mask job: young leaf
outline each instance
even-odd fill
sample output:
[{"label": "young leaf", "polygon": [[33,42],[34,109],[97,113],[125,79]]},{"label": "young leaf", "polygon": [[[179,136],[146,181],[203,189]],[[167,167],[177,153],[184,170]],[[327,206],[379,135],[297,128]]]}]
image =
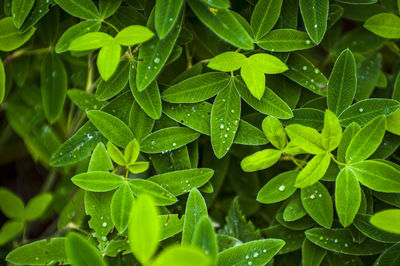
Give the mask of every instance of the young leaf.
[{"label": "young leaf", "polygon": [[104,192],[112,190],[122,185],[124,181],[123,178],[117,175],[110,173],[98,171],[93,171],[91,172],[78,174],[71,178],[71,181],[76,185],[88,191],[99,192]]},{"label": "young leaf", "polygon": [[125,160],[124,156],[121,151],[120,151],[118,147],[117,147],[113,144],[111,142],[107,142],[107,151],[113,161],[119,165],[124,166],[128,165],[126,161]]},{"label": "young leaf", "polygon": [[242,170],[246,172],[252,172],[262,170],[270,167],[276,163],[280,158],[282,154],[282,152],[278,150],[272,149],[266,149],[257,152],[246,157],[242,160],[240,165],[241,165]]},{"label": "young leaf", "polygon": [[141,195],[135,202],[132,208],[129,222],[128,235],[130,247],[135,256],[142,264],[146,264],[156,252],[161,235],[161,225],[158,219],[158,211],[151,197],[147,195]]},{"label": "young leaf", "polygon": [[240,48],[248,50],[253,49],[253,42],[251,37],[244,27],[228,9],[220,8],[214,9],[210,9],[207,5],[196,0],[189,0],[188,3],[191,8],[197,17],[209,28],[217,35],[225,41],[231,44]]},{"label": "young leaf", "polygon": [[206,255],[207,255],[213,258],[215,261],[218,255],[218,247],[216,235],[214,229],[214,228],[210,219],[208,216],[202,216],[199,221],[198,221],[194,232],[192,241],[192,245],[196,246],[202,249]]},{"label": "young leaf", "polygon": [[270,32],[256,42],[262,48],[269,51],[276,52],[288,52],[307,49],[314,47],[315,43],[311,41],[307,33],[293,29],[277,29]]},{"label": "young leaf", "polygon": [[328,106],[331,111],[337,115],[340,115],[346,108],[350,106],[354,98],[356,91],[357,85],[356,64],[355,59],[352,53],[348,48],[341,53],[336,61],[329,79],[327,100]]},{"label": "young leaf", "polygon": [[327,28],[327,24],[329,7],[329,0],[300,0],[299,4],[302,16],[306,30],[312,41],[318,44],[321,42],[325,34]]},{"label": "young leaf", "polygon": [[381,13],[373,16],[367,19],[364,24],[364,27],[375,34],[384,38],[392,39],[396,39],[400,38],[400,17],[396,15],[389,13]]},{"label": "young leaf", "polygon": [[164,101],[175,103],[194,103],[203,101],[208,99],[212,97],[222,90],[227,87],[230,81],[230,77],[224,73],[212,72],[199,75],[185,80],[181,82],[170,87],[162,93],[162,97]]},{"label": "young leaf", "polygon": [[185,266],[189,265],[194,266],[206,266],[210,265],[211,261],[209,257],[205,255],[203,251],[195,247],[173,245],[166,248],[155,260],[151,265],[154,266]]},{"label": "young leaf", "polygon": [[66,96],[68,83],[66,70],[62,62],[58,56],[52,52],[46,55],[42,62],[41,71],[41,92],[44,111],[47,119],[50,123],[54,123],[58,118],[62,112],[64,103]]},{"label": "young leaf", "polygon": [[25,220],[28,221],[32,221],[36,220],[42,216],[49,206],[53,198],[53,196],[49,193],[43,193],[36,196],[29,201],[25,209]]},{"label": "young leaf", "polygon": [[110,207],[111,213],[112,221],[116,228],[120,233],[124,232],[128,225],[129,217],[132,206],[134,199],[134,197],[130,188],[128,184],[124,184],[118,188],[115,192],[112,198]]},{"label": "young leaf", "polygon": [[257,2],[251,17],[251,26],[253,30],[255,40],[259,40],[269,32],[274,26],[278,20],[281,10],[283,0],[262,0]]},{"label": "young leaf", "polygon": [[242,65],[244,60],[246,60],[246,56],[237,52],[224,52],[212,58],[210,62],[209,62],[207,66],[212,69],[220,71],[227,72],[235,71],[241,68]]},{"label": "young leaf", "polygon": [[372,224],[378,228],[385,231],[396,234],[400,234],[400,222],[399,224],[400,218],[400,210],[396,209],[389,209],[377,213],[372,216],[370,220],[371,224]]},{"label": "young leaf", "polygon": [[326,250],[321,248],[309,241],[309,240],[305,239],[302,246],[302,265],[305,266],[309,266],[320,265],[322,262],[327,252]]},{"label": "young leaf", "polygon": [[322,139],[322,144],[324,147],[328,152],[332,151],[337,148],[339,144],[342,137],[342,129],[338,119],[332,111],[328,110],[325,112],[324,121],[324,126],[321,133]]},{"label": "young leaf", "polygon": [[68,49],[72,51],[86,51],[98,49],[109,43],[113,41],[113,38],[109,35],[103,32],[89,32],[78,37],[76,37],[76,35],[74,40],[70,42],[69,47]]},{"label": "young leaf", "polygon": [[319,180],[324,176],[328,168],[331,161],[331,156],[327,153],[321,153],[314,156],[300,172],[298,176],[297,175],[296,184],[295,182],[296,187],[303,188],[312,185]]},{"label": "young leaf", "polygon": [[164,152],[170,150],[174,150],[194,141],[201,135],[191,129],[184,127],[168,127],[170,128],[165,128],[152,133],[144,138],[140,144],[143,152],[152,154],[153,153],[159,153]]},{"label": "young leaf", "polygon": [[123,28],[115,37],[115,41],[124,46],[132,46],[137,44],[142,43],[150,39],[155,35],[152,31],[145,27],[140,25],[133,25]]},{"label": "young leaf", "polygon": [[94,3],[90,0],[55,0],[56,3],[64,10],[71,15],[74,16],[85,19],[99,19],[100,17],[97,9]]},{"label": "young leaf", "polygon": [[107,264],[103,260],[100,251],[87,240],[79,234],[74,232],[68,233],[65,245],[65,251],[69,260],[70,264],[75,265],[95,265],[104,266]]},{"label": "young leaf", "polygon": [[218,261],[218,265],[224,266],[233,265],[254,265],[266,265],[282,248],[285,244],[285,241],[278,239],[264,239],[262,240],[257,240],[248,242],[241,245],[236,246],[227,249],[219,253]]},{"label": "young leaf", "polygon": [[0,20],[0,51],[3,51],[8,52],[16,49],[21,46],[25,43],[31,38],[35,31],[35,28],[33,27],[23,33],[20,33],[13,23],[13,18],[11,17],[5,17]]},{"label": "young leaf", "polygon": [[156,206],[166,206],[171,205],[177,202],[177,200],[175,196],[161,186],[154,182],[148,180],[138,179],[134,179],[130,181],[129,180],[128,186],[129,185],[132,192],[137,196],[141,194],[146,194],[152,196],[153,199]]},{"label": "young leaf", "polygon": [[131,131],[127,125],[122,121],[118,118],[103,111],[93,110],[86,113],[89,119],[99,130],[106,138],[120,147],[125,148],[126,146],[134,137]]},{"label": "young leaf", "polygon": [[125,61],[120,64],[119,64],[115,72],[107,82],[103,79],[99,80],[101,81],[97,84],[97,89],[95,94],[97,99],[100,100],[106,100],[111,98],[117,94],[122,90],[123,90],[128,82],[129,76],[130,66],[129,61]]},{"label": "young leaf", "polygon": [[333,206],[332,202],[331,197],[327,189],[319,181],[313,185],[301,189],[301,199],[304,207],[308,214],[320,225],[328,228],[332,226],[333,220]]},{"label": "young leaf", "polygon": [[12,3],[12,7],[11,11],[13,16],[14,23],[17,28],[20,28],[31,10],[35,1],[33,0],[14,0]]},{"label": "young leaf", "polygon": [[111,78],[114,73],[116,70],[120,61],[121,50],[121,46],[115,41],[110,41],[101,48],[97,59],[97,67],[100,74],[102,78],[106,81]]},{"label": "young leaf", "polygon": [[357,134],[352,138],[346,151],[346,163],[352,163],[359,162],[364,160],[374,153],[382,141],[386,130],[386,117],[380,116],[371,121],[367,125],[357,132]]},{"label": "young leaf", "polygon": [[258,193],[257,197],[257,201],[262,203],[267,204],[278,202],[284,200],[288,198],[296,191],[296,187],[294,186],[296,178],[299,172],[297,171],[288,171],[278,175],[273,178],[265,185],[261,189]]},{"label": "young leaf", "polygon": [[345,163],[345,157],[348,146],[352,140],[353,138],[361,128],[358,124],[353,122],[347,127],[343,133],[340,144],[339,144],[337,152],[337,157],[338,161]]},{"label": "young leaf", "polygon": [[262,125],[262,129],[267,138],[271,143],[273,145],[279,150],[283,150],[286,145],[287,141],[287,137],[282,125],[279,120],[272,116],[268,116],[263,120]]},{"label": "young leaf", "polygon": [[349,226],[353,221],[360,207],[361,201],[361,189],[357,179],[353,172],[347,167],[340,171],[337,177],[335,187],[335,204],[340,223],[345,227]]},{"label": "young leaf", "polygon": [[307,152],[307,153],[316,154],[324,153],[325,149],[322,143],[323,141],[321,134],[316,130],[310,127],[303,126],[298,124],[294,124],[286,127],[286,131],[288,135],[292,142],[300,148]]},{"label": "young leaf", "polygon": [[24,219],[24,205],[21,199],[16,195],[12,192],[5,188],[0,188],[0,209],[4,215],[11,219],[22,220]]},{"label": "young leaf", "polygon": [[156,2],[155,9],[155,28],[160,39],[163,39],[172,29],[175,25],[178,19],[180,13],[183,7],[184,0],[161,0]]},{"label": "young leaf", "polygon": [[241,99],[237,91],[234,86],[234,82],[230,82],[227,88],[218,93],[218,94],[214,101],[211,113],[211,142],[214,153],[219,159],[225,156],[225,155],[229,150],[234,140],[239,124],[240,117],[241,113]]},{"label": "young leaf", "polygon": [[112,162],[108,153],[103,143],[99,142],[94,150],[91,158],[89,163],[88,172],[93,171],[105,171],[105,172],[113,169],[114,168]]}]

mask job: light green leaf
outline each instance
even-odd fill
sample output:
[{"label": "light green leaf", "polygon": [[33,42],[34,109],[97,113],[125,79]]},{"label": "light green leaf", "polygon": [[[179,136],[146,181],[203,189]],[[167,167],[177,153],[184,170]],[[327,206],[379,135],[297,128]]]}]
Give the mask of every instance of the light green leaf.
[{"label": "light green leaf", "polygon": [[297,178],[295,183],[296,187],[303,188],[314,184],[324,176],[328,168],[331,161],[331,156],[327,153],[321,153],[314,156],[300,172]]},{"label": "light green leaf", "polygon": [[264,73],[259,70],[256,66],[250,63],[248,59],[247,59],[242,62],[242,66],[240,72],[240,74],[248,89],[253,96],[258,100],[260,100],[264,93],[265,89],[265,77]]},{"label": "light green leaf", "polygon": [[75,260],[67,256],[65,249],[66,243],[66,238],[52,238],[50,239],[45,239],[37,241],[21,246],[14,250],[9,253],[6,258],[7,261],[14,264],[25,265],[47,265],[53,263],[61,263],[68,264]]},{"label": "light green leaf", "polygon": [[[397,111],[388,116],[387,117],[387,126],[386,130],[394,134],[399,135],[400,135],[400,110],[397,110]],[[400,75],[399,76],[400,78]]]},{"label": "light green leaf", "polygon": [[41,93],[43,106],[45,114],[47,119],[50,123],[54,123],[58,118],[62,112],[64,103],[66,96],[68,83],[66,70],[62,62],[59,57],[55,54],[51,52],[47,54],[44,58],[42,62],[41,71]]},{"label": "light green leaf", "polygon": [[363,126],[375,118],[382,115],[387,116],[391,114],[396,111],[400,107],[400,103],[397,101],[389,99],[372,98],[360,101],[352,105],[342,112],[338,117],[340,122],[342,126],[346,127],[353,122],[355,122],[361,126]]},{"label": "light green leaf", "polygon": [[353,172],[347,167],[340,171],[337,177],[335,187],[335,204],[340,223],[345,227],[351,225],[360,207],[361,201],[361,189],[357,179]]},{"label": "light green leaf", "polygon": [[160,0],[156,2],[155,9],[155,28],[158,35],[160,39],[163,39],[172,29],[176,24],[178,20],[179,15],[183,7],[184,1],[182,0]]},{"label": "light green leaf", "polygon": [[353,224],[357,229],[368,237],[379,242],[388,243],[398,243],[400,239],[400,235],[387,232],[380,229],[379,229],[370,223],[370,220],[372,215],[364,215],[359,212],[353,222]]},{"label": "light green leaf", "polygon": [[146,171],[149,167],[149,162],[136,162],[128,166],[128,168],[131,173],[138,174]]},{"label": "light green leaf", "polygon": [[182,235],[182,239],[181,244],[184,245],[189,245],[192,243],[195,231],[196,226],[197,224],[203,216],[207,216],[207,207],[205,201],[200,192],[196,188],[192,188],[190,191],[186,206],[184,219],[184,223]]},{"label": "light green leaf", "polygon": [[177,200],[175,196],[170,192],[161,186],[156,183],[149,180],[139,179],[134,179],[128,182],[128,184],[132,192],[137,196],[144,194],[150,195],[153,199],[155,205],[158,206],[166,206],[171,205],[177,202]]},{"label": "light green leaf", "polygon": [[116,70],[120,61],[121,50],[121,46],[116,42],[114,41],[110,41],[100,49],[97,60],[97,67],[100,74],[102,78],[106,81],[110,79]]},{"label": "light green leaf", "polygon": [[353,122],[346,128],[342,136],[341,142],[340,143],[338,147],[337,156],[338,161],[342,162],[343,164],[345,161],[345,157],[348,146],[352,140],[353,138],[361,128],[358,124]]},{"label": "light green leaf", "polygon": [[121,151],[115,145],[110,142],[107,142],[107,151],[113,161],[119,165],[124,166],[128,165]]},{"label": "light green leaf", "polygon": [[357,85],[356,64],[355,59],[352,53],[348,48],[341,53],[336,61],[330,76],[328,85],[327,90],[328,88],[327,102],[330,110],[337,115],[340,115],[346,108],[350,106],[353,101],[356,91]]},{"label": "light green leaf", "polygon": [[265,239],[261,240],[257,240],[245,243],[225,250],[219,253],[218,265],[222,266],[237,265],[248,265],[251,261],[250,265],[266,265],[282,248],[285,244],[285,241],[278,239]]},{"label": "light green leaf", "polygon": [[165,128],[152,133],[144,138],[140,143],[141,147],[141,151],[152,154],[153,153],[159,153],[170,150],[174,150],[194,141],[201,135],[189,128],[183,127],[168,127],[170,128]]},{"label": "light green leaf", "polygon": [[308,153],[317,154],[324,153],[325,149],[322,143],[323,143],[322,135],[318,131],[313,128],[304,126],[297,124],[293,124],[286,127],[286,131],[290,139],[294,144]]},{"label": "light green leaf", "polygon": [[24,221],[9,220],[4,223],[0,229],[0,246],[1,246],[7,243],[12,240],[16,237],[23,232],[25,224]]},{"label": "light green leaf", "polygon": [[372,224],[378,228],[385,231],[396,234],[400,234],[400,210],[396,209],[389,209],[377,213],[372,216],[370,220],[371,224]]},{"label": "light green leaf", "polygon": [[220,8],[209,8],[207,5],[196,0],[189,0],[188,3],[191,8],[195,14],[199,19],[202,22],[223,40],[237,47],[248,50],[253,49],[253,41],[251,37],[244,27],[228,9]]},{"label": "light green leaf", "polygon": [[96,171],[91,172],[83,173],[73,176],[71,180],[74,184],[88,191],[99,192],[104,192],[112,190],[120,186],[124,182],[123,177],[110,173],[106,172]]},{"label": "light green leaf", "polygon": [[241,99],[235,87],[233,82],[229,82],[231,83],[225,89],[218,93],[218,94],[214,101],[211,113],[211,142],[214,153],[219,159],[225,156],[229,150],[234,140],[239,124],[240,117],[241,113]]},{"label": "light green leaf", "polygon": [[322,262],[327,252],[326,250],[321,248],[309,241],[309,240],[305,239],[302,246],[302,265],[305,266],[310,266],[321,265]]},{"label": "light green leaf", "polygon": [[211,263],[211,259],[205,255],[203,251],[195,247],[186,246],[171,245],[164,250],[155,260],[150,266],[185,266],[189,265],[194,266],[209,266]]},{"label": "light green leaf", "polygon": [[11,219],[22,220],[24,219],[24,205],[22,201],[19,197],[9,190],[5,188],[0,188],[0,209],[4,215]]},{"label": "light green leaf", "polygon": [[15,26],[18,28],[20,28],[28,15],[34,4],[35,0],[13,0],[12,3],[12,8],[11,10]]},{"label": "light green leaf", "polygon": [[268,183],[264,185],[258,193],[257,197],[257,201],[266,204],[274,203],[282,201],[290,197],[296,190],[295,181],[299,172],[294,170],[292,171],[288,171],[280,174],[271,179]]},{"label": "light green leaf", "polygon": [[120,6],[122,1],[123,0],[111,0],[113,1],[105,0],[100,0],[99,3],[99,8],[101,16],[103,19],[107,18],[114,14]]},{"label": "light green leaf", "polygon": [[74,16],[85,19],[99,19],[100,17],[97,9],[94,3],[90,0],[55,0],[56,3],[64,10],[71,15]]},{"label": "light green leaf", "polygon": [[87,240],[79,234],[74,232],[68,233],[65,245],[65,251],[69,260],[70,264],[75,265],[95,265],[104,266],[107,264],[103,260],[102,256],[99,250]]},{"label": "light green leaf", "polygon": [[395,81],[392,95],[392,99],[399,101],[400,99],[400,72],[399,72],[396,77]]},{"label": "light green leaf", "polygon": [[272,149],[266,149],[257,152],[246,157],[241,161],[241,167],[243,171],[248,172],[252,172],[262,170],[270,167],[276,163],[277,162],[278,162],[282,154],[282,152],[278,150]]},{"label": "light green leaf", "polygon": [[227,72],[235,71],[241,68],[242,64],[246,60],[246,56],[237,52],[224,52],[212,58],[210,62],[209,62],[207,66],[212,69],[220,71]]},{"label": "light green leaf", "polygon": [[322,144],[323,146],[328,152],[332,151],[337,148],[339,144],[342,137],[342,129],[338,119],[332,111],[328,110],[326,112],[325,110],[324,122],[324,126],[321,132],[322,140]]},{"label": "light green leaf", "polygon": [[36,29],[32,27],[28,30],[22,33],[18,31],[13,22],[13,18],[11,17],[6,17],[0,20],[0,51],[4,51],[7,52],[14,50],[18,48],[28,41],[32,36],[34,33]]},{"label": "light green leaf", "polygon": [[300,3],[300,8],[305,27],[312,41],[314,41],[317,45],[321,42],[325,34],[327,28],[327,24],[329,7],[329,0],[300,0],[299,5]]},{"label": "light green leaf", "polygon": [[265,135],[272,145],[274,145],[277,149],[282,150],[285,148],[287,141],[287,137],[282,125],[279,120],[272,116],[268,116],[263,120],[262,125],[262,129]]},{"label": "light green leaf", "polygon": [[261,0],[257,2],[257,3],[252,14],[251,19],[251,26],[254,32],[255,40],[259,40],[269,32],[274,26],[278,20],[280,15],[281,9],[282,4],[283,0]]},{"label": "light green leaf", "polygon": [[386,128],[386,117],[380,116],[371,121],[367,125],[357,132],[357,134],[352,138],[346,151],[346,163],[353,163],[362,161],[366,159],[373,154],[378,147],[382,141],[385,134]]},{"label": "light green leaf", "polygon": [[212,72],[199,75],[192,77],[170,87],[162,93],[162,97],[164,101],[175,103],[194,103],[203,101],[208,99],[212,97],[222,90],[227,87],[230,81],[230,77],[224,73]]},{"label": "light green leaf", "polygon": [[253,55],[248,58],[248,63],[263,73],[268,74],[278,74],[286,71],[288,68],[280,59],[276,57],[269,54],[263,53],[259,53]]},{"label": "light green leaf", "polygon": [[103,111],[93,110],[86,113],[89,119],[99,130],[106,138],[112,142],[120,147],[124,148],[134,137],[131,131],[127,125],[123,121],[118,118]]},{"label": "light green leaf", "polygon": [[333,222],[333,206],[332,202],[331,197],[327,189],[320,182],[314,183],[316,184],[301,189],[301,199],[304,207],[307,212],[316,222],[322,226],[327,227],[331,227]]},{"label": "light green leaf", "polygon": [[211,219],[207,216],[202,216],[196,225],[192,240],[192,245],[196,246],[202,249],[205,254],[213,258],[213,260],[216,260],[218,253],[218,247],[217,240],[213,225]]},{"label": "light green leaf", "polygon": [[161,240],[164,240],[169,238],[179,233],[183,230],[184,215],[181,216],[177,214],[167,214],[165,215],[160,215],[159,217],[162,230],[162,235]]},{"label": "light green leaf", "polygon": [[381,192],[385,192],[392,193],[390,192],[399,193],[400,191],[400,170],[389,164],[384,161],[370,160],[356,163],[350,165],[349,168],[355,175],[359,182],[365,186],[373,190]]},{"label": "light green leaf", "polygon": [[128,235],[130,247],[135,256],[142,264],[146,264],[156,252],[161,235],[161,225],[158,218],[158,211],[154,204],[154,202],[150,196],[146,195],[142,195],[137,198],[134,204],[131,211],[128,230]]},{"label": "light green leaf", "polygon": [[134,139],[130,141],[126,147],[124,153],[124,161],[129,165],[135,163],[139,156],[140,151],[140,147],[138,141],[135,139]]},{"label": "light green leaf", "polygon": [[381,13],[371,17],[366,20],[363,26],[367,29],[375,34],[384,38],[395,39],[396,39],[400,38],[400,17],[396,15],[389,13]]},{"label": "light green leaf", "polygon": [[156,183],[166,189],[174,195],[177,196],[181,195],[189,191],[194,187],[200,187],[210,180],[214,173],[214,170],[207,168],[197,168],[199,169],[194,168],[194,169],[183,170],[166,173],[150,177],[148,180]]},{"label": "light green leaf", "polygon": [[71,41],[68,49],[74,51],[81,51],[96,50],[113,41],[113,38],[109,35],[103,32],[89,32],[78,37]]},{"label": "light green leaf", "polygon": [[121,45],[128,46],[132,46],[141,43],[145,42],[150,39],[155,35],[152,31],[145,27],[140,25],[133,25],[123,28],[115,37],[115,41],[119,43]]},{"label": "light green leaf", "polygon": [[256,42],[262,48],[269,51],[276,52],[289,52],[298,50],[302,50],[311,48],[315,46],[315,43],[311,41],[307,33],[293,29],[277,29],[270,32]]},{"label": "light green leaf", "polygon": [[5,96],[5,88],[6,84],[5,79],[5,73],[3,63],[0,57],[0,105],[3,101]]},{"label": "light green leaf", "polygon": [[118,66],[116,70],[113,75],[112,75],[108,81],[106,81],[103,79],[99,80],[101,81],[97,84],[97,89],[95,94],[97,99],[100,100],[106,100],[118,94],[120,91],[124,89],[128,82],[129,76],[130,66],[129,61],[122,61]]},{"label": "light green leaf", "polygon": [[36,196],[29,201],[25,209],[25,220],[28,221],[32,221],[36,220],[42,216],[49,206],[53,198],[53,196],[49,193],[43,193]]},{"label": "light green leaf", "polygon": [[134,199],[134,197],[130,188],[128,184],[124,184],[118,188],[115,192],[112,198],[110,207],[112,220],[117,230],[121,233],[125,231],[128,226],[129,217],[132,206]]}]

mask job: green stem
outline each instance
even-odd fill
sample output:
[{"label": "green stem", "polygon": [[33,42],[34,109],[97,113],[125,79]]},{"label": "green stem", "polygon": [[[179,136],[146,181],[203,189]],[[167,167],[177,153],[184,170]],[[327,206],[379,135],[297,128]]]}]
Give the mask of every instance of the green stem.
[{"label": "green stem", "polygon": [[334,162],[338,164],[338,165],[347,166],[347,164],[343,163],[338,161],[332,153],[329,153],[329,154]]},{"label": "green stem", "polygon": [[101,22],[102,22],[114,29],[118,34],[119,32],[119,30],[111,23],[107,21],[102,19]]},{"label": "green stem", "polygon": [[4,60],[3,64],[4,66],[9,62],[19,57],[27,55],[34,55],[46,53],[52,50],[54,48],[51,46],[48,47],[31,50],[26,50],[24,49],[18,50],[11,54]]}]

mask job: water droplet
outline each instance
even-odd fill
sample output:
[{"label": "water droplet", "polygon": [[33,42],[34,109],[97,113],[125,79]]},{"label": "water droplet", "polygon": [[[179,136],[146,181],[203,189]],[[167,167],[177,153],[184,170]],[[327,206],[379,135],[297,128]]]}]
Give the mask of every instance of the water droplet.
[{"label": "water droplet", "polygon": [[334,243],[338,243],[338,239],[334,239]]},{"label": "water droplet", "polygon": [[228,136],[228,134],[225,134],[224,137],[227,138]]},{"label": "water droplet", "polygon": [[220,129],[223,129],[224,127],[224,125],[222,123],[220,126]]},{"label": "water droplet", "polygon": [[322,194],[319,194],[318,197],[321,198],[322,196]]},{"label": "water droplet", "polygon": [[55,77],[57,76],[57,72],[53,71],[55,72],[52,72],[52,76]]},{"label": "water droplet", "polygon": [[35,257],[36,260],[39,260],[39,257]]},{"label": "water droplet", "polygon": [[360,113],[363,112],[363,108],[359,108],[359,111]]},{"label": "water droplet", "polygon": [[312,193],[310,196],[310,199],[314,199],[315,197],[314,193],[313,195]]},{"label": "water droplet", "polygon": [[314,28],[317,28],[319,26],[316,24],[315,23]]},{"label": "water droplet", "polygon": [[307,66],[303,66],[302,68],[305,72],[307,70]]},{"label": "water droplet", "polygon": [[306,40],[305,42],[308,46],[311,42],[310,40]]},{"label": "water droplet", "polygon": [[259,256],[259,253],[257,252],[255,252],[253,256],[255,258]]},{"label": "water droplet", "polygon": [[151,144],[154,145],[156,144],[156,141],[153,140],[152,142],[151,140]]},{"label": "water droplet", "polygon": [[104,237],[100,238],[104,241],[108,240],[107,239],[106,236],[102,236]]},{"label": "water droplet", "polygon": [[170,19],[169,17],[169,22],[172,22],[173,20],[172,16]]},{"label": "water droplet", "polygon": [[225,102],[226,100],[227,99],[222,99],[222,102]]},{"label": "water droplet", "polygon": [[310,83],[314,83],[314,79],[309,80],[312,82]]},{"label": "water droplet", "polygon": [[160,62],[160,58],[156,57],[153,61],[154,61],[154,63],[158,64]]},{"label": "water droplet", "polygon": [[175,141],[174,143],[172,143],[173,146],[177,146],[176,145]]},{"label": "water droplet", "polygon": [[285,185],[281,185],[279,188],[279,191],[283,192],[286,188],[286,186]]},{"label": "water droplet", "polygon": [[346,247],[348,247],[348,244],[346,243],[343,245]]},{"label": "water droplet", "polygon": [[146,67],[150,70],[151,68],[151,66]]},{"label": "water droplet", "polygon": [[105,227],[107,226],[107,223],[105,222],[103,222],[102,226]]},{"label": "water droplet", "polygon": [[323,240],[324,239],[321,235],[319,239],[319,240]]},{"label": "water droplet", "polygon": [[263,249],[263,253],[266,253],[267,250],[265,249]]},{"label": "water droplet", "polygon": [[232,109],[231,112],[232,113],[236,112]]},{"label": "water droplet", "polygon": [[319,72],[318,68],[317,70],[316,68],[314,71],[315,74],[318,74]]},{"label": "water droplet", "polygon": [[249,255],[246,255],[245,258],[248,259],[249,259]]},{"label": "water droplet", "polygon": [[248,265],[252,265],[252,261],[250,261],[249,260]]}]

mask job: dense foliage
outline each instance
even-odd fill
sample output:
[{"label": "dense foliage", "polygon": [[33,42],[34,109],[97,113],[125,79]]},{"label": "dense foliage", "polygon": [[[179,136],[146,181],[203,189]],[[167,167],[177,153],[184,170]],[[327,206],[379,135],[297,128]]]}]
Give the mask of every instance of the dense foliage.
[{"label": "dense foliage", "polygon": [[0,7],[0,92],[1,109],[0,162],[1,166],[0,209],[0,257],[4,264],[45,265],[63,264],[82,265],[305,265],[400,265],[400,127],[400,0],[295,0],[2,0]]}]

